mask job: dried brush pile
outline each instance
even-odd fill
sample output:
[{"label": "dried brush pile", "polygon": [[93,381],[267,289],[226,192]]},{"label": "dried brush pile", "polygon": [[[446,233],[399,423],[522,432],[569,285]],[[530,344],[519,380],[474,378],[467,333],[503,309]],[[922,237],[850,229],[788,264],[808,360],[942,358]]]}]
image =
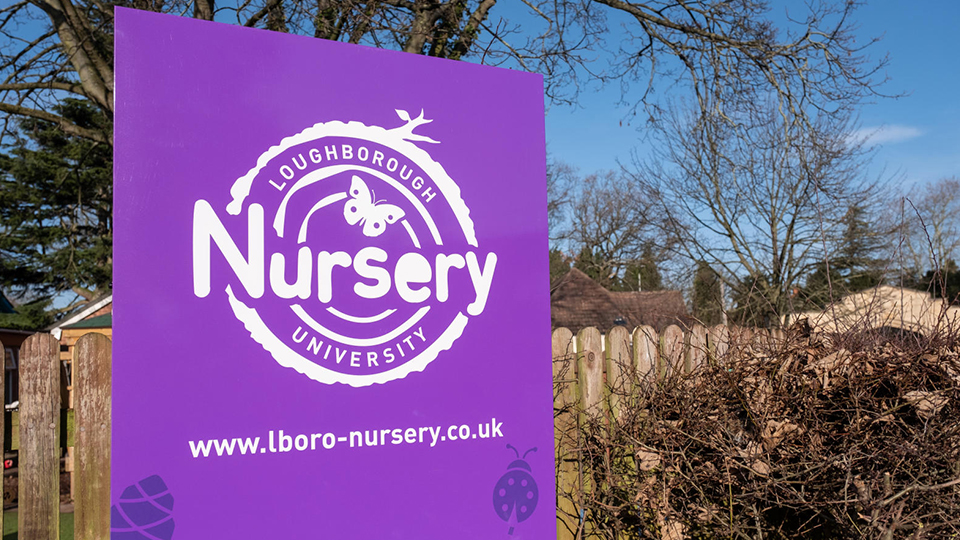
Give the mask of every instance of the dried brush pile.
[{"label": "dried brush pile", "polygon": [[922,343],[909,339],[890,339],[877,335],[836,338],[812,337],[801,329],[776,344],[747,344],[689,376],[674,377],[620,396],[617,414],[584,417],[580,444],[584,492],[578,495],[585,520],[580,537],[623,538],[843,539],[960,538],[960,348],[955,340]]}]

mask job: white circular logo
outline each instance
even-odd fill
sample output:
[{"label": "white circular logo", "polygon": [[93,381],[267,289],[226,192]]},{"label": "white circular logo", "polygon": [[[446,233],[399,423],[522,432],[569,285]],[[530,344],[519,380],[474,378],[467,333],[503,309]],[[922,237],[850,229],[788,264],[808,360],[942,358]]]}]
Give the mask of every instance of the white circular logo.
[{"label": "white circular logo", "polygon": [[[252,169],[232,185],[224,220],[207,200],[195,202],[193,230],[193,266],[195,295],[205,297],[210,293],[212,275],[225,276],[225,292],[234,314],[250,334],[279,363],[320,382],[363,386],[391,381],[422,370],[460,337],[470,318],[482,314],[490,293],[498,256],[481,251],[469,212],[456,183],[422,146],[438,142],[412,131],[432,121],[397,109],[402,125],[391,129],[354,122],[322,122],[281,141],[260,155]],[[215,274],[212,265],[225,263],[229,271]]]}]

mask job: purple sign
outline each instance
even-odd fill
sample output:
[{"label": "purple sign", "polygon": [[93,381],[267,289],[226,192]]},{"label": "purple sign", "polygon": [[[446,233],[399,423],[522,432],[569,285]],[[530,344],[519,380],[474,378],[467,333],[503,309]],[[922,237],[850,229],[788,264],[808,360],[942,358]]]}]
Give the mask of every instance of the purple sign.
[{"label": "purple sign", "polygon": [[118,8],[116,19],[115,315],[111,526],[113,539],[448,538],[549,538],[555,536],[554,479],[542,81],[537,75]]}]

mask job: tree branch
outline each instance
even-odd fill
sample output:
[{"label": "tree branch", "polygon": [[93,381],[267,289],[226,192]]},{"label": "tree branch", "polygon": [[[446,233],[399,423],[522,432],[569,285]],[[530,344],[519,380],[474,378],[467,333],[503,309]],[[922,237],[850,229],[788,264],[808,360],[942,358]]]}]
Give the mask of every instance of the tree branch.
[{"label": "tree branch", "polygon": [[466,25],[461,31],[459,36],[453,48],[453,52],[448,58],[458,60],[467,54],[472,48],[478,34],[482,22],[486,19],[491,8],[495,5],[497,0],[483,0],[474,11],[469,18]]},{"label": "tree branch", "polygon": [[91,41],[89,21],[81,14],[76,11],[70,0],[31,0],[48,15],[61,41],[65,55],[76,71],[89,99],[94,100],[102,109],[113,112],[113,71],[108,62],[94,50]]},{"label": "tree branch", "polygon": [[953,486],[960,485],[960,478],[958,478],[944,483],[933,485],[920,485],[916,484],[905,488],[896,494],[880,502],[878,506],[886,506],[894,502],[900,498],[914,491],[933,491],[948,488]]},{"label": "tree branch", "polygon": [[66,133],[109,145],[113,145],[112,134],[108,137],[101,132],[81,127],[74,124],[57,115],[43,111],[5,103],[0,103],[0,111],[9,114],[24,116],[46,121],[56,124]]},{"label": "tree branch", "polygon": [[33,83],[16,83],[0,84],[0,91],[44,90],[60,90],[80,95],[86,97],[88,97],[81,84],[53,81],[44,81]]},{"label": "tree branch", "polygon": [[212,21],[216,10],[216,4],[215,0],[194,0],[194,18],[210,21]]},{"label": "tree branch", "polygon": [[268,0],[261,9],[251,16],[244,24],[245,27],[255,27],[262,19],[268,15],[271,10],[280,4],[281,0]]}]

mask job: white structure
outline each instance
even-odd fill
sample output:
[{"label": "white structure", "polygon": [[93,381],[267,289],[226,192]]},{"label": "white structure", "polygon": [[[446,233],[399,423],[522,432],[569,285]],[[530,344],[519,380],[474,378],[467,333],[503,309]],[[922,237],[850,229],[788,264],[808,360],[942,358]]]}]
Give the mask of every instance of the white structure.
[{"label": "white structure", "polygon": [[939,329],[960,329],[960,307],[951,306],[941,299],[934,299],[926,292],[887,286],[879,286],[850,295],[820,311],[809,312],[797,314],[796,318],[807,318],[814,328],[828,332],[844,331],[853,328],[872,328],[891,327],[926,334]]}]

